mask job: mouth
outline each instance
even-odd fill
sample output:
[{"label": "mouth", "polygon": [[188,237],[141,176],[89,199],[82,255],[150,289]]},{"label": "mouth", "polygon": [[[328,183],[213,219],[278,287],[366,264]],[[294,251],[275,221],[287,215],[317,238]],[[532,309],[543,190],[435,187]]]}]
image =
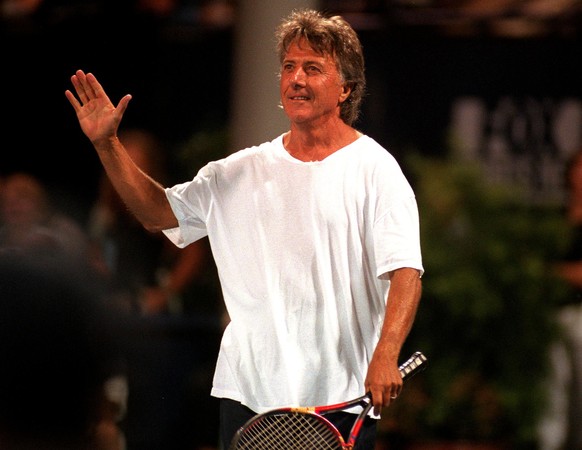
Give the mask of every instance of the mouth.
[{"label": "mouth", "polygon": [[309,100],[309,97],[305,96],[294,96],[290,97],[290,100],[301,101],[305,101]]}]

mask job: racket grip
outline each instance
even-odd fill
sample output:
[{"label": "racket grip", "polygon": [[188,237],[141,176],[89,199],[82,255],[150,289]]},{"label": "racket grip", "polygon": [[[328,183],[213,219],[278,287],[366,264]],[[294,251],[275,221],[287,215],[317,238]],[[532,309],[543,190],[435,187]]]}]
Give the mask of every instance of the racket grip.
[{"label": "racket grip", "polygon": [[422,352],[418,351],[411,355],[409,359],[399,366],[399,370],[401,374],[403,380],[406,380],[425,369],[427,362],[427,358]]}]

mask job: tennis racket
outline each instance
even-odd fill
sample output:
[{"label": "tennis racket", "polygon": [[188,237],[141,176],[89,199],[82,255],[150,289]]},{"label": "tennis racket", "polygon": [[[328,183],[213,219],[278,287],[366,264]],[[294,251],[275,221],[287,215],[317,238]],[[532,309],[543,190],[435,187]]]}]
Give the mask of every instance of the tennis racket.
[{"label": "tennis racket", "polygon": [[[352,449],[365,419],[372,406],[371,394],[368,393],[358,398],[337,404],[312,407],[294,407],[278,409],[259,414],[250,419],[237,431],[228,450],[302,450],[335,449],[339,450]],[[364,408],[354,421],[347,443],[335,426],[323,416],[323,414],[347,409],[355,406],[360,406]],[[403,380],[408,379],[425,368],[427,359],[421,352],[415,352],[399,369]]]}]

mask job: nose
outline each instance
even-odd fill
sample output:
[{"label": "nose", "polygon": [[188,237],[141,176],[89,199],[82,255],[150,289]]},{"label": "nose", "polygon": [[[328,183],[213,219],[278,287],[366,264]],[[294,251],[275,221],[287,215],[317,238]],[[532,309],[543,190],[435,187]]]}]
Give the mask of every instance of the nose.
[{"label": "nose", "polygon": [[304,86],[305,84],[305,71],[300,67],[298,67],[294,72],[292,75],[291,80],[294,86]]}]

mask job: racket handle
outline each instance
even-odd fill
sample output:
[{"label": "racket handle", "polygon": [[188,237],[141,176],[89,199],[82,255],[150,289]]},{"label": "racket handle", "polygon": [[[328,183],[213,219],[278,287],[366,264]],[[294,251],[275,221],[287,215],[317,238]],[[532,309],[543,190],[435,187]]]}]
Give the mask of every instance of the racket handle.
[{"label": "racket handle", "polygon": [[418,351],[414,353],[413,352],[412,356],[401,365],[399,366],[399,370],[401,374],[403,380],[408,379],[425,369],[427,363],[427,359],[425,355],[421,352]]}]

